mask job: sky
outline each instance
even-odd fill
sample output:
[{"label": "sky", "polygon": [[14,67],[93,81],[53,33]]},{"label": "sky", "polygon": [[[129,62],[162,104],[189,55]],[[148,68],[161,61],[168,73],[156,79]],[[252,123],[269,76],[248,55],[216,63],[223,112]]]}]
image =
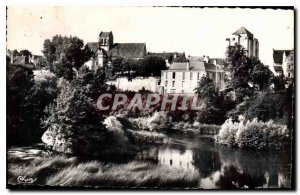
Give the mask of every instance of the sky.
[{"label": "sky", "polygon": [[147,52],[184,52],[188,55],[197,56],[207,55],[211,57],[216,57],[225,58],[226,46],[229,44],[224,40],[232,35],[234,31],[243,26],[250,31],[259,42],[259,55],[260,59],[264,64],[269,65],[273,64],[272,53],[273,49],[294,49],[294,10],[253,9],[208,8],[152,7],[116,7],[82,6],[53,7],[41,6],[9,6],[7,16],[7,49],[28,49],[34,54],[41,55],[44,39],[50,39],[56,34],[77,36],[87,42],[97,42],[100,31],[112,31],[114,36],[114,42],[119,43],[146,43]]}]

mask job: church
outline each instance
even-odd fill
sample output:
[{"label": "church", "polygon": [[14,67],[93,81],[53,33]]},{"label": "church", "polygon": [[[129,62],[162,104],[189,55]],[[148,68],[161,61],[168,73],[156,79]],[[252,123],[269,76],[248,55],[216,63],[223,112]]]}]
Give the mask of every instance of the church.
[{"label": "church", "polygon": [[229,46],[233,46],[236,44],[238,44],[244,47],[246,51],[247,57],[254,57],[258,59],[259,57],[259,43],[258,39],[254,38],[254,35],[248,30],[244,27],[241,27],[232,33],[231,37],[226,39],[227,42],[228,40]]},{"label": "church", "polygon": [[96,67],[101,66],[100,67],[111,63],[113,59],[119,58],[136,59],[140,59],[146,56],[147,55],[146,44],[144,43],[114,43],[114,39],[113,34],[110,30],[110,32],[104,32],[100,31],[98,42],[88,42],[87,44],[89,48],[93,51],[93,55],[89,61],[84,64],[91,69],[95,69]]}]

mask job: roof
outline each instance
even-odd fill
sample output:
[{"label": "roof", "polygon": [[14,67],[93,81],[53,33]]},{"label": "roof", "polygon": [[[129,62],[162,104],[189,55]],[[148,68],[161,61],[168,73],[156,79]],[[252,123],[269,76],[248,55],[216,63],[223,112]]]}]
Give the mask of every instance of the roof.
[{"label": "roof", "polygon": [[283,55],[285,52],[287,57],[292,50],[273,50],[273,57],[274,63],[278,64],[282,64],[283,62]]},{"label": "roof", "polygon": [[97,42],[88,42],[87,44],[90,49],[94,52],[96,52],[99,46],[99,43]]},{"label": "roof", "polygon": [[282,66],[274,66],[274,70],[277,72],[283,72]]},{"label": "roof", "polygon": [[148,55],[160,57],[164,59],[165,60],[171,61],[174,62],[186,62],[186,59],[184,51],[183,53],[177,52],[165,52],[159,53],[149,52]]},{"label": "roof", "polygon": [[224,65],[225,63],[225,59],[221,58],[210,58],[208,62],[210,63],[214,63],[215,59],[216,60],[216,64],[220,65]]},{"label": "roof", "polygon": [[103,32],[101,31],[99,35],[99,36],[104,37],[109,37],[111,34],[112,36],[112,34],[111,30],[110,32]]},{"label": "roof", "polygon": [[203,56],[189,56],[188,59],[190,62],[203,62],[204,60]]},{"label": "roof", "polygon": [[13,58],[13,62],[11,63],[16,64],[25,64],[26,57],[24,56],[14,56]]},{"label": "roof", "polygon": [[[190,62],[190,71],[216,71],[216,67],[214,64],[202,62]],[[180,71],[186,70],[187,63],[174,63],[170,65],[169,70],[182,70]],[[217,69],[219,72],[220,70],[224,71],[220,68]]]},{"label": "roof", "polygon": [[205,63],[205,70],[208,71],[216,71],[216,68],[218,72],[220,71],[224,71],[219,67],[217,69],[216,65],[215,65],[211,63]]},{"label": "roof", "polygon": [[112,57],[116,57],[131,58],[140,58],[144,57],[146,49],[146,44],[144,43],[115,43],[112,47],[108,52],[108,55]]},{"label": "roof", "polygon": [[244,27],[242,27],[240,28],[233,33],[233,35],[246,34],[249,36],[253,36],[253,34]]}]

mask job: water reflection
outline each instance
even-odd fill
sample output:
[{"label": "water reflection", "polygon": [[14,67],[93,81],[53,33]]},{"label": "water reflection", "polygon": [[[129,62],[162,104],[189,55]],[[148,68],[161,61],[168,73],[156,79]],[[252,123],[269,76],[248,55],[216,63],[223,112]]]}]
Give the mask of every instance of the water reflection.
[{"label": "water reflection", "polygon": [[279,152],[269,152],[267,151],[261,152],[250,150],[242,150],[229,148],[215,144],[213,141],[203,138],[198,138],[194,136],[180,135],[172,135],[172,141],[167,145],[158,147],[154,147],[149,150],[144,151],[138,154],[136,159],[143,161],[150,161],[154,163],[179,169],[183,169],[193,171],[198,171],[201,177],[200,182],[200,187],[208,189],[215,188],[229,189],[240,188],[291,188],[291,162],[290,153],[285,151]]},{"label": "water reflection", "polygon": [[170,166],[171,167],[184,169],[189,170],[194,170],[195,168],[193,164],[193,151],[188,149],[183,152],[180,152],[179,150],[171,148],[163,148],[158,151],[158,163],[164,165]]}]

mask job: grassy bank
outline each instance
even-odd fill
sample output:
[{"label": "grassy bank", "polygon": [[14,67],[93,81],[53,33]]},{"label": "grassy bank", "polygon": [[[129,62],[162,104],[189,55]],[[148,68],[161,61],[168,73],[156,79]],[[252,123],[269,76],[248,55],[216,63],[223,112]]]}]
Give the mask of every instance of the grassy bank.
[{"label": "grassy bank", "polygon": [[91,186],[95,187],[99,186],[126,187],[166,187],[170,188],[187,187],[197,187],[199,184],[199,174],[195,171],[187,171],[179,169],[170,168],[162,165],[156,165],[146,162],[140,162],[134,161],[124,164],[105,163],[98,161],[87,161],[83,162],[74,157],[58,156],[39,156],[35,158],[18,157],[15,155],[9,153],[8,160],[8,184],[17,184],[17,180],[18,176],[23,176],[36,178],[35,184],[55,186],[59,185],[64,186]]}]

